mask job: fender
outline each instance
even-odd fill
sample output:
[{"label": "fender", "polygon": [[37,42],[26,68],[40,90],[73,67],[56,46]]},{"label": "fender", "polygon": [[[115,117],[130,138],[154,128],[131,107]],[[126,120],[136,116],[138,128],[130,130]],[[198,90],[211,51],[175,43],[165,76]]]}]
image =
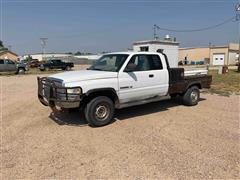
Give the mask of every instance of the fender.
[{"label": "fender", "polygon": [[199,89],[202,89],[202,86],[200,81],[193,81],[195,82],[191,82],[188,84],[187,85],[185,89],[185,91],[190,88],[190,87],[195,85],[198,86]]},{"label": "fender", "polygon": [[99,92],[110,91],[116,95],[118,97],[115,89],[113,88],[95,88],[97,89],[92,89],[87,91],[85,94],[87,96],[88,96],[92,93]]},{"label": "fender", "polygon": [[[106,96],[110,98],[114,101],[116,107],[117,106],[119,105],[119,100],[116,90],[113,88],[95,88],[97,89],[92,89],[83,94],[82,99],[82,104],[84,105],[91,99],[96,96]],[[112,93],[109,93],[110,92]]]}]

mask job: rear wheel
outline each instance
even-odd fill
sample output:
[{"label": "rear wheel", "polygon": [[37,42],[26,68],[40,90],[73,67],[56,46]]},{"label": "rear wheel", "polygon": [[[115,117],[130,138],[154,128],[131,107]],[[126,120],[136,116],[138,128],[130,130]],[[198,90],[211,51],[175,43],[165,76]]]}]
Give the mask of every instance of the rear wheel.
[{"label": "rear wheel", "polygon": [[175,99],[178,95],[179,94],[170,94],[171,99]]},{"label": "rear wheel", "polygon": [[200,97],[200,92],[198,87],[197,86],[193,86],[189,88],[185,93],[182,98],[183,102],[184,105],[191,106],[197,105]]},{"label": "rear wheel", "polygon": [[70,71],[71,69],[71,67],[70,66],[66,66],[65,70],[66,68],[66,71]]},{"label": "rear wheel", "polygon": [[95,126],[98,127],[103,126],[108,124],[113,120],[114,110],[114,105],[113,101],[109,98],[104,96],[100,96],[91,100],[86,106],[84,112],[86,120],[88,121],[91,126]]}]

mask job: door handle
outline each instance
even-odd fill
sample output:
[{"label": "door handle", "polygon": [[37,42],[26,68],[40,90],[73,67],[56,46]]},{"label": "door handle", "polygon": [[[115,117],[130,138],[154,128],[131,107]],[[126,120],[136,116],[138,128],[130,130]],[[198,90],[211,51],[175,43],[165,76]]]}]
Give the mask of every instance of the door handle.
[{"label": "door handle", "polygon": [[149,78],[153,78],[154,76],[155,75],[151,74],[150,73]]}]

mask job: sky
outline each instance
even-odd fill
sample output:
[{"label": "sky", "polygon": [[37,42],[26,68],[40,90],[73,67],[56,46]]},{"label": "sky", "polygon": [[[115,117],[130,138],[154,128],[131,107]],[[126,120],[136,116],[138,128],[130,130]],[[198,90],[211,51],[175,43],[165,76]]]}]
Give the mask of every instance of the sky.
[{"label": "sky", "polygon": [[[147,0],[87,0],[25,0],[0,0],[1,4],[0,13],[1,19],[0,26],[0,38],[3,42],[5,46],[11,45],[13,51],[20,55],[42,52],[40,40],[41,37],[47,37],[46,52],[56,52],[60,53],[73,52],[77,51],[94,53],[114,51],[122,51],[132,47],[132,42],[140,40],[149,40],[153,39],[153,25],[156,24],[160,27],[179,30],[186,29],[195,29],[202,28],[217,24],[236,15],[234,7],[238,1],[233,0]],[[195,47],[208,46],[210,43],[214,45],[226,45],[231,42],[238,42],[238,22],[230,22],[217,28],[206,31],[196,32],[180,32],[182,33],[164,31],[160,30],[156,32],[161,39],[168,33],[171,37],[176,37],[179,42],[181,47]]]}]

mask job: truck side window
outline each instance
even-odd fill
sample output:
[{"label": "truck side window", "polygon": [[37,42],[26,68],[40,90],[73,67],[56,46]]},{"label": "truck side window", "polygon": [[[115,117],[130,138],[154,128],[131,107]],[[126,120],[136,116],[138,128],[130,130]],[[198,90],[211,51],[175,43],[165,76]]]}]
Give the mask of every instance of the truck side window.
[{"label": "truck side window", "polygon": [[6,64],[16,64],[14,62],[10,60],[6,60]]},{"label": "truck side window", "polygon": [[161,60],[159,56],[157,55],[150,55],[151,57],[151,70],[158,70],[163,69]]},{"label": "truck side window", "polygon": [[130,60],[128,64],[130,64],[131,63],[136,65],[136,67],[135,71],[146,71],[150,70],[150,65],[149,60],[147,56],[148,55],[134,55]]},{"label": "truck side window", "polygon": [[55,64],[61,64],[61,60],[55,60]]},{"label": "truck side window", "polygon": [[155,70],[159,70],[163,69],[161,60],[159,56],[157,55],[134,55],[129,62],[129,64],[132,63],[136,65],[136,67],[135,71],[144,71]]}]

